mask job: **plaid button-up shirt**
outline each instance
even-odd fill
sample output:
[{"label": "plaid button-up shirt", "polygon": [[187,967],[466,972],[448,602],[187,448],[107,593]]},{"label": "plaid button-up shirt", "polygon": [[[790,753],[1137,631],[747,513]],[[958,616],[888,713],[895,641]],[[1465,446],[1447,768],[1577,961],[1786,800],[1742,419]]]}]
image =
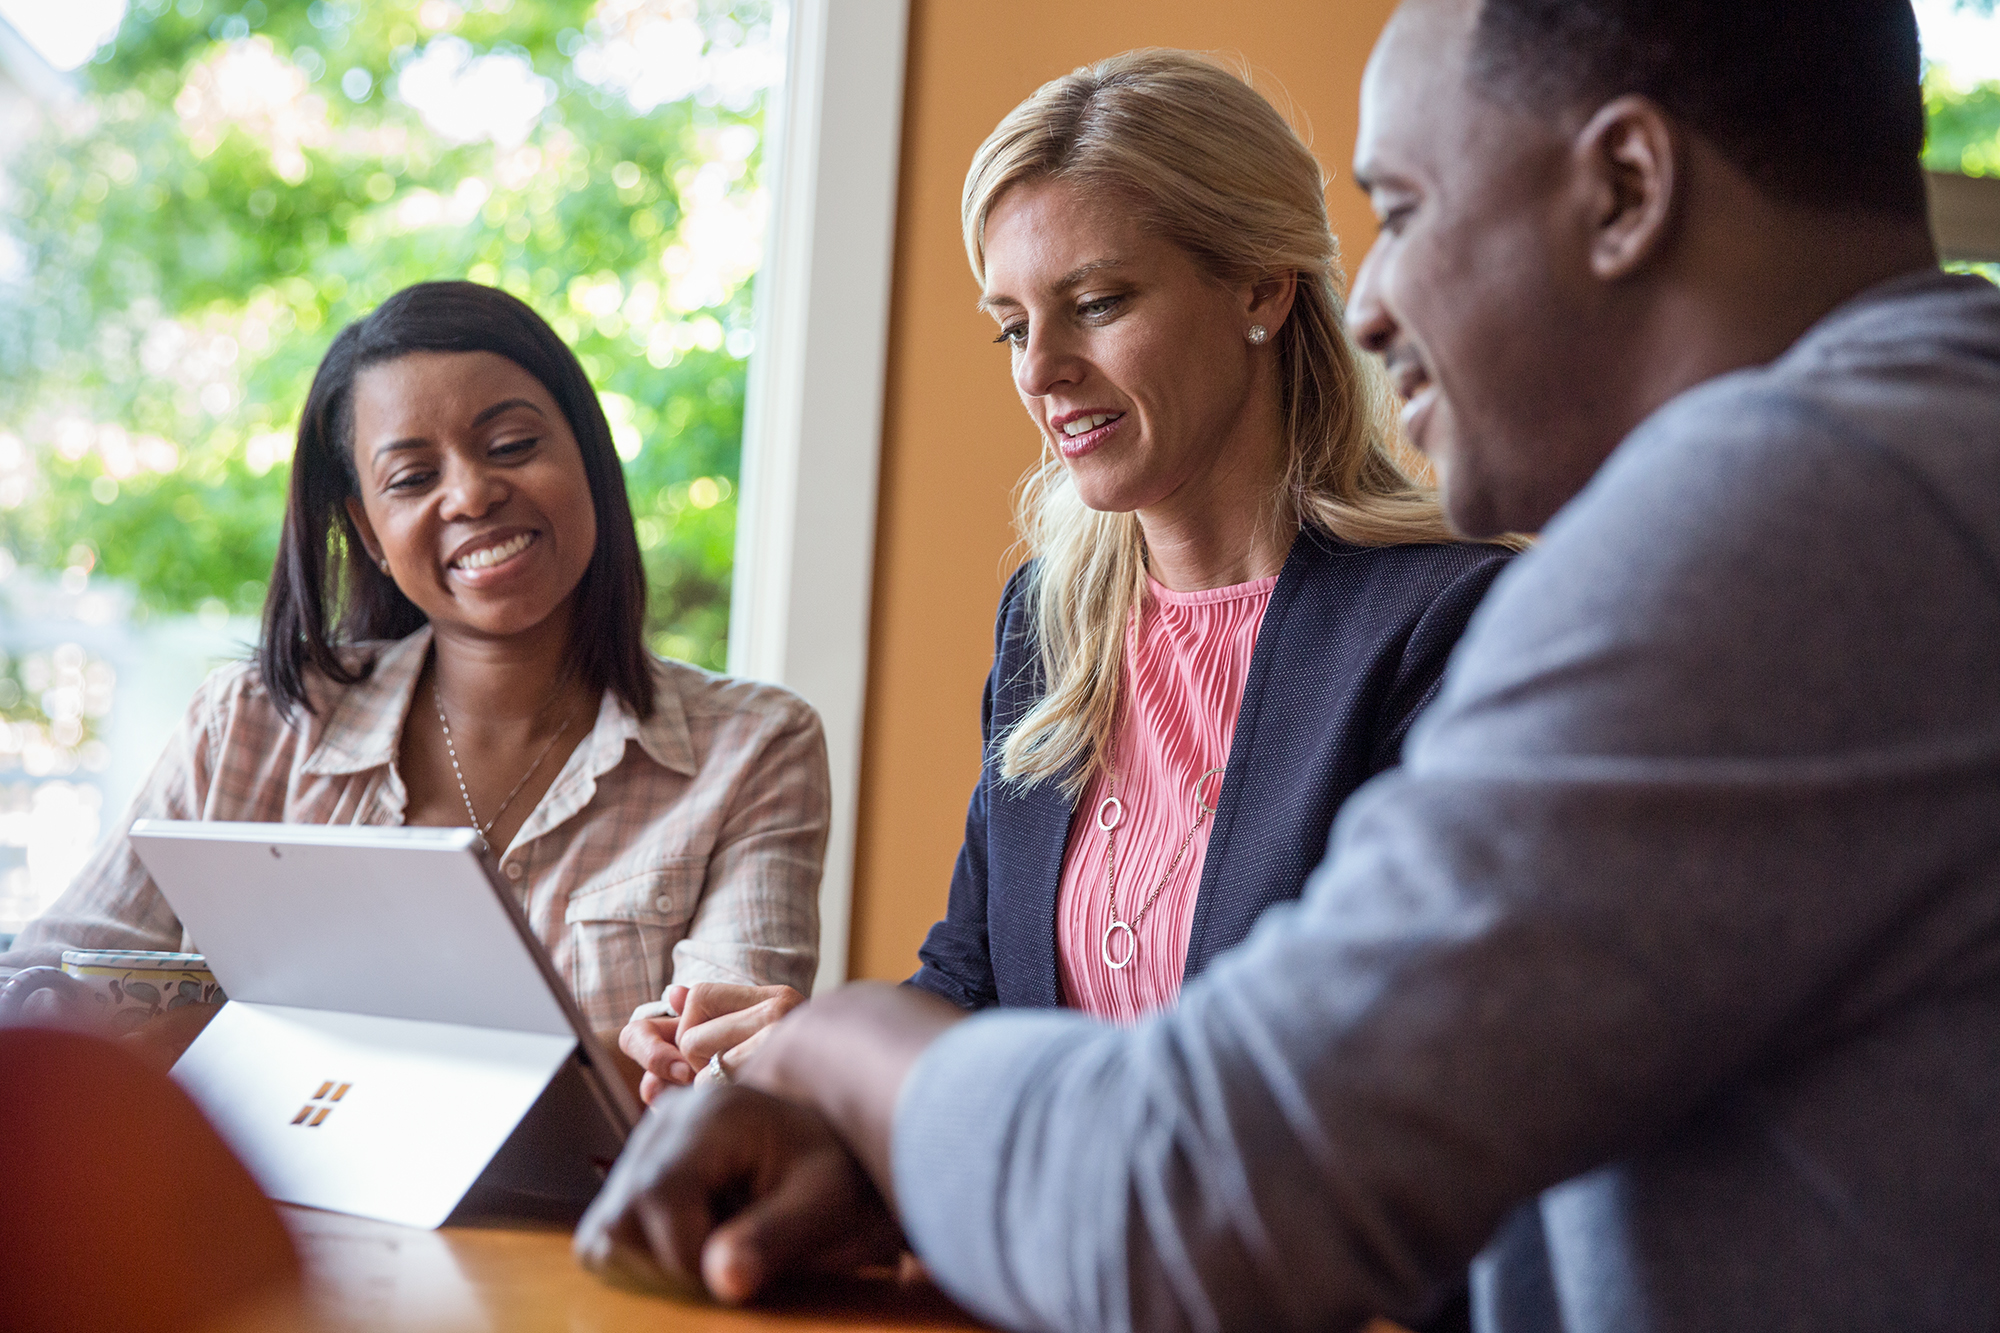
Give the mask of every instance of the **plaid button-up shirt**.
[{"label": "plaid button-up shirt", "polygon": [[[781,688],[712,674],[679,662],[655,660],[655,715],[643,723],[607,689],[596,720],[498,862],[537,934],[596,1031],[616,1031],[638,1004],[660,998],[669,982],[785,983],[809,992],[817,960],[817,893],[829,819],[829,778],[821,726],[811,707]],[[195,950],[122,831],[136,818],[393,825],[403,824],[408,795],[396,763],[402,729],[431,640],[428,627],[401,641],[359,647],[378,656],[370,678],[347,688],[313,677],[314,711],[286,719],[250,662],[211,674],[124,821],[47,913],[25,928],[0,970],[57,962],[62,948]]]}]

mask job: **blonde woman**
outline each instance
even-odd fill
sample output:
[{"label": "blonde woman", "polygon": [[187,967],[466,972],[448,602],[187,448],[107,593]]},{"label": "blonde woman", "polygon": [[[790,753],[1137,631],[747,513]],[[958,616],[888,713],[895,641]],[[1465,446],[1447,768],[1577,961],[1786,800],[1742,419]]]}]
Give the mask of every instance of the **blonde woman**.
[{"label": "blonde woman", "polygon": [[[1435,691],[1448,654],[1508,552],[1452,540],[1435,495],[1397,465],[1390,399],[1343,332],[1342,281],[1318,163],[1276,110],[1240,78],[1191,53],[1138,50],[1050,81],[1006,117],[974,157],[961,210],[969,260],[1045,456],[1023,485],[1017,518],[1030,556],[1004,590],[983,707],[984,759],[944,917],[929,933],[913,983],[961,1006],[1070,1006],[1124,1022],[1174,1002],[1184,981],[1243,938],[1266,907],[1298,896],[1346,796],[1397,759],[1407,729]],[[635,1023],[624,1047],[659,1077],[679,1078],[772,1019],[698,987],[677,1032]]]}]

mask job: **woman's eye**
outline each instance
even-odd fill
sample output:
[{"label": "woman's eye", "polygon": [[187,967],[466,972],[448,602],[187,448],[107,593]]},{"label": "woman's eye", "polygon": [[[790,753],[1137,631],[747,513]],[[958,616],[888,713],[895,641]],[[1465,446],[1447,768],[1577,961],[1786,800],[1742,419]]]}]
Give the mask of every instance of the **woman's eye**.
[{"label": "woman's eye", "polygon": [[1396,235],[1402,231],[1414,209],[1414,204],[1400,204],[1386,210],[1380,217],[1379,226],[1382,231]]},{"label": "woman's eye", "polygon": [[1085,318],[1096,318],[1113,313],[1122,302],[1122,297],[1112,296],[1088,301],[1080,304],[1078,308],[1079,315]]},{"label": "woman's eye", "polygon": [[496,457],[505,457],[518,455],[534,448],[539,442],[539,437],[524,437],[524,438],[499,442],[492,446],[490,453]]},{"label": "woman's eye", "polygon": [[997,337],[993,340],[996,344],[1005,343],[1017,348],[1024,346],[1028,330],[1025,322],[1012,325],[1004,326]]},{"label": "woman's eye", "polygon": [[409,491],[417,489],[428,483],[435,475],[429,471],[413,470],[393,475],[384,485],[386,491]]}]

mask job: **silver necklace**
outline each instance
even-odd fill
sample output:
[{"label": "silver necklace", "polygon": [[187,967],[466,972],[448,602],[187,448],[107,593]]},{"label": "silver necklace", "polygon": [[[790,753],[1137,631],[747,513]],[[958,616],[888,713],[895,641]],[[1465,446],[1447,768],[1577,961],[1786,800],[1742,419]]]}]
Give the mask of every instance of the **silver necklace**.
[{"label": "silver necklace", "polygon": [[[574,719],[579,704],[573,703],[559,726],[528,768],[503,800],[493,816],[482,824],[475,809],[457,757],[440,690],[433,677],[433,696],[451,764],[472,826],[480,841],[481,850],[490,854],[492,850],[487,835],[538,768]],[[566,684],[570,673],[566,670],[556,689],[556,698]],[[535,716],[537,722],[546,714],[546,707]]]},{"label": "silver necklace", "polygon": [[[1101,956],[1105,965],[1113,970],[1121,970],[1134,961],[1140,949],[1136,929],[1174,874],[1197,832],[1216,808],[1203,801],[1201,793],[1209,778],[1226,772],[1220,767],[1207,769],[1193,783],[1192,796],[1196,811],[1192,824],[1166,869],[1129,924],[1119,918],[1116,897],[1117,859],[1117,832],[1123,820],[1124,806],[1117,796],[1116,741],[1114,736],[1107,754],[1108,787],[1096,813],[1097,826],[1107,835],[1105,865],[1109,911],[1109,921],[1101,938]],[[1124,933],[1126,945],[1123,955],[1114,961],[1111,942],[1120,931]]]}]

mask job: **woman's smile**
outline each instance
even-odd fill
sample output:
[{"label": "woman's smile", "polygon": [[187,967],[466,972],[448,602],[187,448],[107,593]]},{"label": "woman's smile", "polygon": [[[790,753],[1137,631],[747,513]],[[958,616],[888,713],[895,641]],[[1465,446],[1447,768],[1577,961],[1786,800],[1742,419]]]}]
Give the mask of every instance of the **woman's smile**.
[{"label": "woman's smile", "polygon": [[540,533],[532,529],[498,530],[477,536],[462,544],[445,565],[457,581],[476,587],[488,586],[519,572],[529,551],[540,539]]},{"label": "woman's smile", "polygon": [[1049,424],[1056,446],[1067,459],[1078,459],[1094,451],[1110,439],[1125,419],[1124,412],[1081,410],[1069,412],[1050,418]]}]

